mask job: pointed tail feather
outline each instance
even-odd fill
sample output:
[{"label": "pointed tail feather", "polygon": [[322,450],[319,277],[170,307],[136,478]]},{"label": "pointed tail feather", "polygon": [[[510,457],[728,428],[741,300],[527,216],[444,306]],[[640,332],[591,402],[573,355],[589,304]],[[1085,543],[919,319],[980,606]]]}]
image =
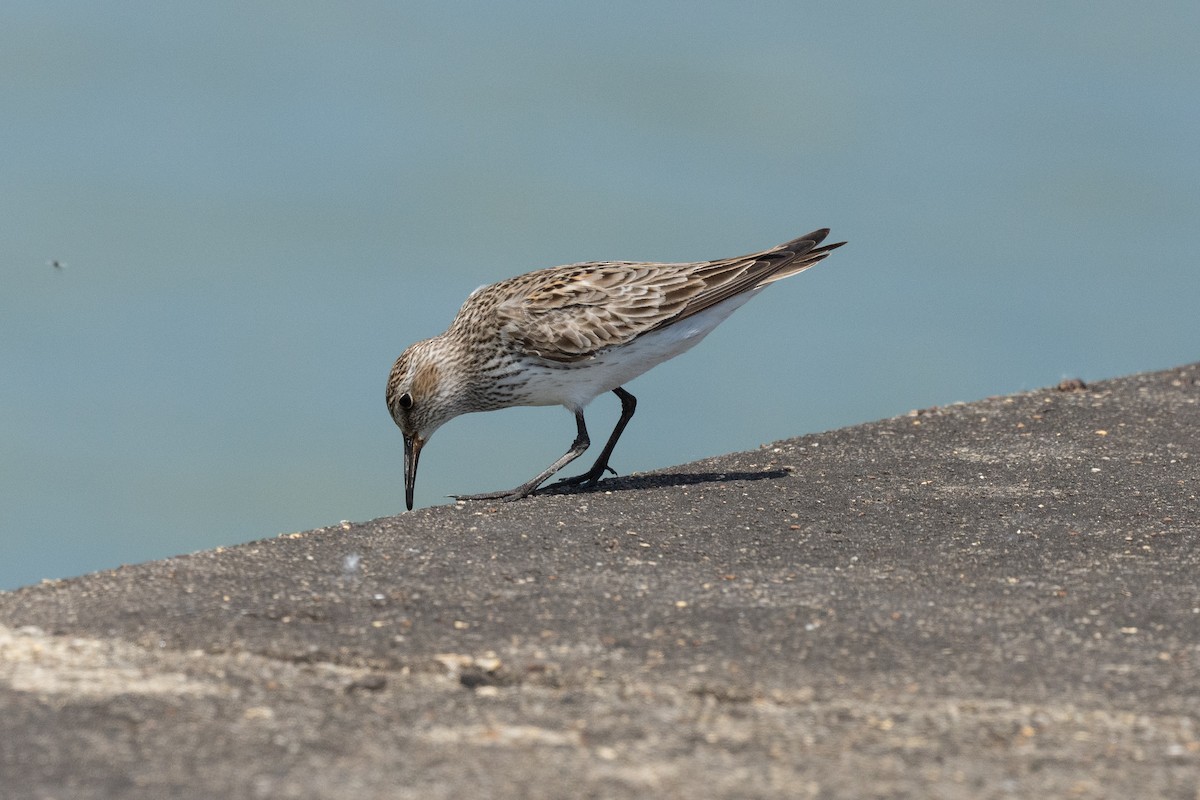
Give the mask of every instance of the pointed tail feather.
[{"label": "pointed tail feather", "polygon": [[[779,259],[777,265],[759,278],[754,288],[759,288],[782,279],[798,274],[823,260],[833,250],[846,244],[845,241],[817,247],[829,234],[829,228],[824,228],[812,232],[789,242],[782,244],[763,254],[773,260]],[[796,254],[788,259],[787,254]]]}]

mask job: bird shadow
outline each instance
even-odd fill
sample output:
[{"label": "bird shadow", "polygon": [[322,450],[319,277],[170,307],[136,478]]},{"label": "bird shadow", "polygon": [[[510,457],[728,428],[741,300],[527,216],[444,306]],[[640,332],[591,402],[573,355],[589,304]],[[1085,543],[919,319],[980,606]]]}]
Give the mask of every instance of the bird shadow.
[{"label": "bird shadow", "polygon": [[790,471],[782,469],[757,471],[693,472],[623,476],[607,478],[594,485],[583,487],[560,484],[551,484],[537,490],[536,495],[540,496],[582,494],[678,487],[733,482],[779,479],[789,475]]}]

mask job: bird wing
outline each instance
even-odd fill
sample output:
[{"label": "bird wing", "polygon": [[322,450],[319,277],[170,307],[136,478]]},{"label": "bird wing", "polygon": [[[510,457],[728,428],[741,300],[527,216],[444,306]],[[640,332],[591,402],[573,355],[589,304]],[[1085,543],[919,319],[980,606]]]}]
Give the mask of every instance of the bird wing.
[{"label": "bird wing", "polygon": [[593,262],[541,270],[514,279],[495,309],[502,333],[518,342],[526,351],[552,361],[573,362],[589,358],[601,349],[626,344],[639,336],[694,315],[729,298],[807,269],[843,243],[816,248],[829,232],[823,229],[759,253],[708,262],[669,264],[624,262]]}]

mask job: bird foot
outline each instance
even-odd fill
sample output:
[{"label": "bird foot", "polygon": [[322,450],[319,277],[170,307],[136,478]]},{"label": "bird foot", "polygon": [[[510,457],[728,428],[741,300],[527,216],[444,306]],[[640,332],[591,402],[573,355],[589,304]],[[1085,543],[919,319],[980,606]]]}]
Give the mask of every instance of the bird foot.
[{"label": "bird foot", "polygon": [[[500,500],[507,502],[522,499],[533,494],[537,491],[539,483],[530,482],[511,490],[465,495],[449,495],[457,501]],[[580,487],[585,488],[592,487],[599,483],[605,472],[609,472],[615,475],[619,474],[608,465],[604,465],[598,469],[594,467],[586,473],[577,476],[560,479],[547,489]]]},{"label": "bird foot", "polygon": [[524,485],[511,490],[465,495],[450,495],[449,497],[458,501],[501,500],[507,502],[523,499],[533,493],[535,487],[531,487]]},{"label": "bird foot", "polygon": [[506,492],[493,492],[491,493],[484,493],[465,495],[448,495],[448,497],[457,501],[473,501],[499,499],[507,499],[510,493]]},{"label": "bird foot", "polygon": [[598,469],[594,467],[587,472],[573,477],[562,478],[553,484],[555,486],[588,488],[597,485],[601,480],[605,472],[611,472],[615,477],[618,473],[607,464]]}]

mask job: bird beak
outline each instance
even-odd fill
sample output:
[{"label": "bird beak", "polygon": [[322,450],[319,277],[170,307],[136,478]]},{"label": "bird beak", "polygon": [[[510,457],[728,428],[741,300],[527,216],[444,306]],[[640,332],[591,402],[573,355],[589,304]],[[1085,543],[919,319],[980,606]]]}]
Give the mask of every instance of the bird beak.
[{"label": "bird beak", "polygon": [[404,440],[405,480],[407,510],[413,509],[415,480],[420,452],[426,440],[419,437],[405,435]]}]

